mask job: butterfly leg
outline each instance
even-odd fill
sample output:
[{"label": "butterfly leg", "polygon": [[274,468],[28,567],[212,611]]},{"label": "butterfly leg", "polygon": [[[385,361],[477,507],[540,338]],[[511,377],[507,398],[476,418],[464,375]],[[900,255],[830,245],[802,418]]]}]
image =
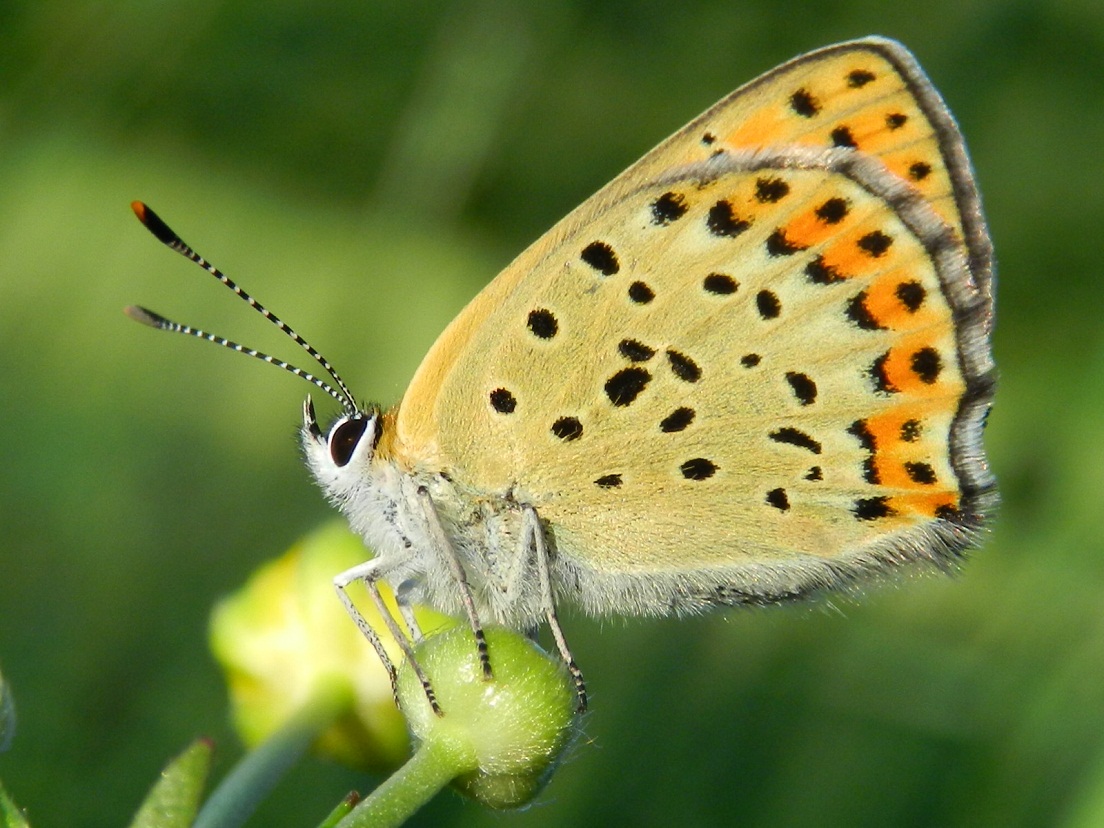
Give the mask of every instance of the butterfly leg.
[{"label": "butterfly leg", "polygon": [[405,624],[415,645],[421,642],[424,638],[422,631],[415,615],[412,603],[409,596],[413,584],[408,581],[399,585],[395,592],[398,608]]},{"label": "butterfly leg", "polygon": [[530,504],[522,509],[523,519],[522,544],[525,550],[531,542],[536,555],[536,566],[538,573],[542,601],[547,622],[559,653],[566,666],[575,686],[577,698],[577,710],[580,714],[586,711],[588,704],[587,692],[583,675],[576,663],[558,621],[551,581],[549,560],[546,539],[536,511]]},{"label": "butterfly leg", "polygon": [[382,574],[378,559],[373,559],[345,571],[334,578],[335,589],[344,607],[359,629],[375,650],[388,674],[396,704],[398,704],[397,671],[376,631],[353,603],[347,592],[348,584],[358,580],[362,581],[389,631],[402,650],[405,657],[412,667],[435,714],[439,716],[443,715],[430,682],[415,656],[410,641],[400,628],[384,603],[378,584]]},{"label": "butterfly leg", "polygon": [[475,638],[484,680],[490,681],[493,677],[485,635],[476,610],[474,598],[462,564],[441,523],[440,517],[427,488],[421,485],[417,490],[417,497],[429,530],[436,546],[444,556],[459,589],[460,598]]}]

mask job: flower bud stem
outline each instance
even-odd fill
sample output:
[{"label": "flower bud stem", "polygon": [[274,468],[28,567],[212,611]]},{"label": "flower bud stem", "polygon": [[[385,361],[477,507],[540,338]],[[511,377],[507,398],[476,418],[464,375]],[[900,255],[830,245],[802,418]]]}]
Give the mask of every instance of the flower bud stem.
[{"label": "flower bud stem", "polygon": [[320,685],[306,704],[266,741],[245,755],[215,789],[198,814],[193,828],[236,828],[244,823],[285,774],[302,756],[319,735],[351,707],[352,693],[341,681]]},{"label": "flower bud stem", "polygon": [[409,760],[397,771],[381,784],[346,817],[338,824],[337,828],[388,828],[401,825],[456,777],[473,769],[463,751],[452,749],[446,742],[427,740],[419,745]]}]

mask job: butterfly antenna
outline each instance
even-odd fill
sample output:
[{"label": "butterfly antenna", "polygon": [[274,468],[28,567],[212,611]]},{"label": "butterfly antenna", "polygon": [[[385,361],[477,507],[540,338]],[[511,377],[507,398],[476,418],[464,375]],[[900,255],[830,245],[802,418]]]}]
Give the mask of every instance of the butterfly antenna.
[{"label": "butterfly antenna", "polygon": [[141,201],[135,201],[130,205],[140,221],[163,244],[197,264],[304,349],[329,375],[336,385],[336,389],[322,379],[287,362],[200,329],[174,322],[147,309],[135,306],[126,307],[125,312],[131,319],[156,329],[193,336],[274,365],[310,382],[337,400],[348,413],[355,413],[357,409],[352,393],[328,360],[292,328],[190,247],[151,209]]},{"label": "butterfly antenna", "polygon": [[124,311],[128,317],[142,324],[160,330],[193,336],[278,367],[313,384],[337,400],[348,413],[353,414],[356,410],[355,404],[339,390],[330,385],[324,380],[300,368],[280,359],[207,331],[178,323],[140,306],[127,306]]}]

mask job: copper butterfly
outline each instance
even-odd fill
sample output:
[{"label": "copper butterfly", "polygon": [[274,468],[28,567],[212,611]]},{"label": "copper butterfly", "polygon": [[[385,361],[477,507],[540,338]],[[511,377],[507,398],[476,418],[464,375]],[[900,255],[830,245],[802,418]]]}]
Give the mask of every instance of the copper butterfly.
[{"label": "copper butterfly", "polygon": [[190,249],[143,204],[134,209],[159,239],[204,266],[292,336],[332,375],[336,388],[296,367],[141,309],[127,309],[139,321],[246,351],[305,377],[338,399],[345,411],[324,429],[307,399],[302,435],[308,465],[322,489],[376,554],[335,579],[340,596],[389,665],[377,638],[346,596],[348,585],[362,580],[377,600],[380,580],[394,586],[404,607],[417,601],[469,619],[487,678],[493,674],[481,627],[486,621],[528,631],[547,623],[585,704],[585,688],[555,615],[561,601],[575,602],[590,613],[644,615],[695,613],[721,606],[775,604],[864,583],[904,568],[950,568],[975,541],[998,498],[981,439],[994,391],[992,251],[964,142],[949,111],[910,53],[892,40],[871,38],[829,46],[794,59],[737,90],[655,148],[548,231],[475,297],[431,347],[398,406],[360,405],[315,349]]}]

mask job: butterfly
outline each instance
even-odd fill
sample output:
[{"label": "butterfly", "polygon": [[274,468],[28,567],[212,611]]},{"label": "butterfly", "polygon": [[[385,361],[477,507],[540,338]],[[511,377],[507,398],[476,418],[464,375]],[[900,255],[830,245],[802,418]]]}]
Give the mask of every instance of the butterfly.
[{"label": "butterfly", "polygon": [[[300,336],[190,249],[148,208],[136,202],[137,215],[160,240],[204,266],[304,347],[332,377],[336,387],[292,365],[140,308],[127,309],[139,321],[239,349],[307,378],[339,400],[344,412],[323,429],[308,397],[302,434],[307,463],[321,488],[376,554],[334,580],[346,607],[395,675],[376,634],[349,600],[346,588],[363,581],[378,604],[381,581],[395,587],[411,632],[418,635],[409,606],[418,602],[469,619],[487,679],[494,675],[481,627],[489,622],[531,632],[546,623],[586,705],[586,689],[557,619],[557,606],[567,600],[594,614],[660,615],[695,613],[723,606],[776,604],[863,584],[903,569],[951,568],[977,540],[999,497],[981,439],[996,384],[990,341],[993,323],[993,254],[963,138],[938,93],[902,44],[874,37],[834,45],[798,57],[738,89],[644,156],[530,246],[463,309],[430,349],[398,406],[359,405],[328,362]],[[409,659],[412,648],[385,612]]]}]

